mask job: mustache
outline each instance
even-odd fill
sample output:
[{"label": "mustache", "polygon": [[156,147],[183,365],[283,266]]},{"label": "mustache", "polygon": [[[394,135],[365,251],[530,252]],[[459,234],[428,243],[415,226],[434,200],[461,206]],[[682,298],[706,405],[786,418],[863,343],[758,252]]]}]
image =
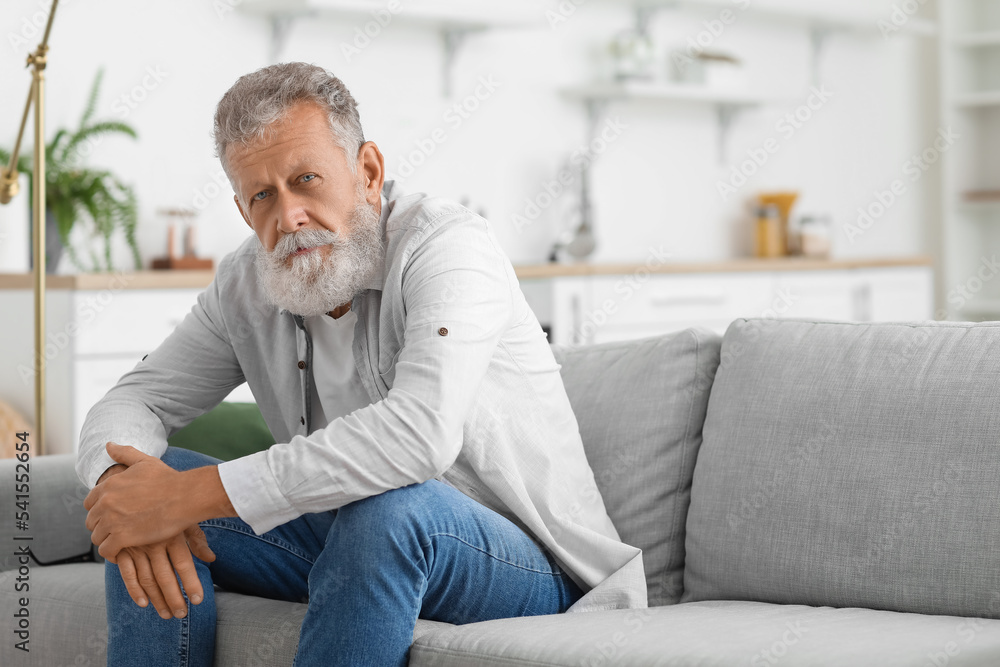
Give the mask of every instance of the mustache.
[{"label": "mustache", "polygon": [[343,240],[340,234],[324,229],[304,229],[299,231],[284,235],[276,244],[274,249],[270,254],[273,261],[282,262],[289,256],[300,248],[311,248],[325,245],[342,244]]}]

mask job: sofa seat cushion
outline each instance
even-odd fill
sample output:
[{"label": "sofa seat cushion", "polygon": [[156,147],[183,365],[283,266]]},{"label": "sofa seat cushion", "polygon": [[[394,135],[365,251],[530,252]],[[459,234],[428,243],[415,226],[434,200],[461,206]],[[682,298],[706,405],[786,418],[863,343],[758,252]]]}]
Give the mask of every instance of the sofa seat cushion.
[{"label": "sofa seat cushion", "polygon": [[[30,616],[30,654],[15,650],[9,636],[0,646],[0,665],[51,667],[59,665],[105,665],[108,636],[106,614],[104,564],[91,562],[32,568],[30,572],[29,610]],[[307,604],[259,598],[221,590],[216,586],[217,627],[215,665],[220,667],[243,666],[291,665],[297,649],[299,630],[307,608]],[[13,583],[15,571],[0,572],[0,610],[17,610]],[[417,621],[413,637],[418,638],[427,632],[454,626],[422,619]],[[12,620],[8,617],[8,628],[13,629]]]},{"label": "sofa seat cushion", "polygon": [[995,667],[1000,664],[1000,621],[847,608],[815,607],[732,601],[708,601],[644,609],[578,613],[499,620],[453,627],[421,636],[411,650],[410,667],[469,667],[556,666],[729,667],[749,665],[753,667],[842,667],[846,665],[876,665],[883,667],[943,666],[956,667]]},{"label": "sofa seat cushion", "polygon": [[623,542],[642,549],[649,606],[672,604],[680,600],[683,584],[685,524],[692,479],[713,377],[719,362],[721,337],[707,330],[693,329],[647,339],[572,348],[553,347],[555,358],[562,365],[561,373],[579,428],[586,454],[608,513]]}]

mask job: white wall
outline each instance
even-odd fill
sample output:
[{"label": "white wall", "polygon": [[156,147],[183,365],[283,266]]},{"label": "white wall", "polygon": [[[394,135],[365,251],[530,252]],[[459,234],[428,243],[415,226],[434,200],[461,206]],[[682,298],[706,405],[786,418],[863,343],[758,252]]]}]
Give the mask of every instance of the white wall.
[{"label": "white wall", "polygon": [[[740,115],[733,128],[727,165],[718,164],[714,111],[708,106],[649,103],[610,106],[607,114],[628,126],[593,168],[593,195],[598,238],[597,260],[643,260],[649,246],[668,248],[678,260],[718,259],[746,253],[746,200],[763,188],[801,190],[800,212],[830,213],[834,218],[836,256],[901,255],[928,251],[939,208],[936,168],[914,184],[875,226],[851,243],[840,229],[902,174],[905,160],[931,143],[937,128],[934,73],[925,69],[932,38],[831,35],[822,63],[822,81],[835,96],[790,140],[775,130],[776,122],[807,99],[810,47],[806,29],[741,17],[714,44],[746,59],[753,90],[766,91],[783,100]],[[358,99],[366,137],[378,142],[390,171],[437,127],[445,128],[447,138],[403,186],[455,198],[469,197],[473,209],[484,209],[514,262],[543,261],[556,235],[571,224],[576,192],[565,193],[529,227],[518,231],[511,222],[585,139],[582,107],[559,96],[559,87],[584,82],[600,69],[601,55],[613,32],[631,25],[624,3],[596,0],[584,3],[568,20],[551,28],[544,12],[557,6],[557,0],[531,0],[537,15],[531,28],[496,31],[468,38],[454,69],[454,98],[441,97],[441,42],[436,32],[397,19],[349,63],[341,52],[360,20],[304,20],[293,25],[281,59],[320,63],[340,76]],[[229,188],[218,189],[210,133],[214,104],[239,75],[268,64],[270,26],[242,11],[226,11],[228,0],[139,3],[120,0],[63,0],[51,40],[48,121],[51,128],[76,123],[95,70],[107,67],[98,115],[121,118],[121,97],[141,86],[148,71],[160,71],[161,80],[128,110],[126,120],[138,129],[140,142],[112,137],[94,148],[93,163],[110,166],[136,186],[141,204],[139,240],[145,262],[165,251],[164,221],[155,214],[160,207],[204,205],[198,221],[199,253],[219,259],[250,233],[233,205]],[[44,4],[39,0],[6,0],[0,22],[0,145],[11,145],[30,78],[22,61],[37,36],[20,45],[19,37]],[[769,136],[780,139],[781,149],[736,195],[723,203],[715,185]],[[671,10],[657,15],[652,26],[660,48],[682,44],[703,29],[703,16]],[[482,76],[501,84],[458,128],[444,117],[449,108],[475,90]],[[824,4],[843,11],[888,9],[889,0],[800,0],[791,6]],[[126,254],[118,250],[119,266],[130,267]]]}]

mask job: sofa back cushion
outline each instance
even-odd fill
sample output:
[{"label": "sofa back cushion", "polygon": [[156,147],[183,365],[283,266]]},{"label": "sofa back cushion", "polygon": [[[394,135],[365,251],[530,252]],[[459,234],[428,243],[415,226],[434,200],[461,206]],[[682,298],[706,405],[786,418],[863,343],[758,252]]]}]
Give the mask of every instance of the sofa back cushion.
[{"label": "sofa back cushion", "polygon": [[553,348],[579,426],[585,450],[607,510],[624,543],[642,548],[649,606],[678,603],[682,590],[685,521],[694,467],[711,384],[718,362],[721,337],[706,330],[692,329],[656,338],[575,348]]},{"label": "sofa back cushion", "polygon": [[696,468],[687,528],[684,600],[734,599],[820,606],[860,607],[922,613],[1000,618],[1000,327],[996,324],[841,324],[795,321],[739,320],[725,334]]}]

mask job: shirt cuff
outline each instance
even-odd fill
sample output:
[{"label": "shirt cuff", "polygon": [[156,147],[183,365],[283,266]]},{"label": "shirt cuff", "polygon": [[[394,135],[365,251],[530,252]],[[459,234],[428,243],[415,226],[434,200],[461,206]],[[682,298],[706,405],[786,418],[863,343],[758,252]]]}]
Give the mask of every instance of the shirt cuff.
[{"label": "shirt cuff", "polygon": [[260,535],[301,515],[289,502],[281,492],[278,483],[269,466],[266,450],[218,464],[218,471],[221,481],[230,501],[240,518],[248,524],[256,534]]}]

